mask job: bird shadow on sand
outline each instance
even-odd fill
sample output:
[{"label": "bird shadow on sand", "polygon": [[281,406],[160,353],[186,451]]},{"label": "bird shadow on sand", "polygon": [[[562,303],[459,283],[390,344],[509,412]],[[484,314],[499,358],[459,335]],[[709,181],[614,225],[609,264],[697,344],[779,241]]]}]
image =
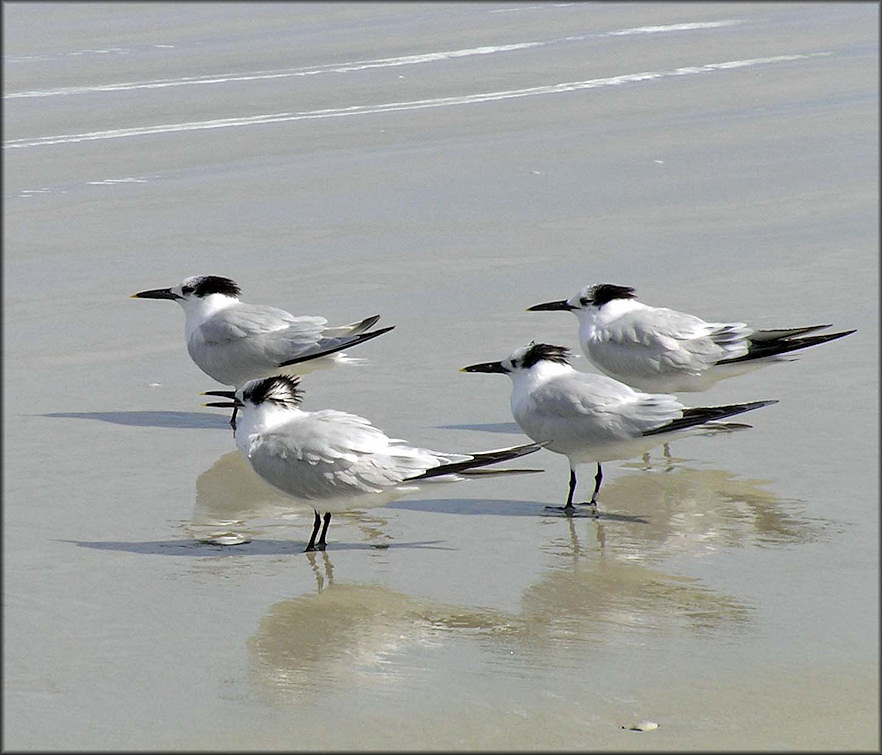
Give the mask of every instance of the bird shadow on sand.
[{"label": "bird shadow on sand", "polygon": [[[239,544],[225,545],[201,541],[194,539],[185,540],[131,541],[92,541],[56,540],[89,549],[151,555],[190,557],[207,557],[296,555],[304,552],[306,541],[261,539]],[[352,550],[436,549],[441,550],[456,550],[443,544],[442,540],[393,543],[384,543],[380,545],[374,545],[367,543],[330,543],[328,547],[331,551]]]},{"label": "bird shadow on sand", "polygon": [[[449,499],[418,499],[397,501],[387,504],[384,508],[466,515],[517,516],[522,517],[567,518],[563,511],[545,508],[549,503],[542,501],[514,501],[506,499],[472,499],[453,498]],[[588,506],[577,507],[575,517],[594,519],[605,521],[620,521],[647,524],[649,520],[639,515],[628,515],[606,512],[601,508],[595,517]]]},{"label": "bird shadow on sand", "polygon": [[56,412],[39,415],[50,418],[65,418],[95,420],[121,425],[132,426],[196,429],[230,429],[229,416],[204,412],[154,411],[132,411],[130,412]]}]

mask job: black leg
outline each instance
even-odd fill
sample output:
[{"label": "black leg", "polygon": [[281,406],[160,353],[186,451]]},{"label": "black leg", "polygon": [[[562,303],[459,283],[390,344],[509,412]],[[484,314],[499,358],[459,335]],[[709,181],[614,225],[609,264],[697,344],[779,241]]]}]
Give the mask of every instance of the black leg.
[{"label": "black leg", "polygon": [[580,505],[589,505],[593,507],[593,516],[598,516],[597,511],[597,502],[596,498],[601,486],[602,478],[603,478],[601,464],[597,461],[597,471],[595,477],[595,485],[592,496],[590,501],[581,503]]},{"label": "black leg", "polygon": [[570,473],[569,486],[568,495],[566,503],[566,507],[571,507],[573,500],[577,482],[575,471],[572,467]]},{"label": "black leg", "polygon": [[550,510],[563,511],[564,514],[569,517],[573,516],[576,510],[573,504],[573,498],[577,483],[575,469],[571,467],[570,472],[569,485],[567,499],[565,506],[546,506],[545,508]]},{"label": "black leg", "polygon": [[229,423],[235,435],[236,427],[236,418],[238,410],[238,405],[233,410]]},{"label": "black leg", "polygon": [[305,550],[307,552],[316,550],[315,546],[315,542],[321,522],[321,518],[318,512],[319,511],[315,511],[314,524],[313,530],[308,544]]},{"label": "black leg", "polygon": [[[331,518],[331,512],[326,512],[323,519],[323,525],[319,539],[315,549],[324,551],[326,547],[326,543],[325,541],[326,535]],[[316,513],[316,517],[318,517],[318,513]]]},{"label": "black leg", "polygon": [[595,477],[595,487],[589,504],[596,506],[596,497],[598,493],[601,486],[603,476],[602,475],[602,471],[601,464],[597,461],[597,471]]}]

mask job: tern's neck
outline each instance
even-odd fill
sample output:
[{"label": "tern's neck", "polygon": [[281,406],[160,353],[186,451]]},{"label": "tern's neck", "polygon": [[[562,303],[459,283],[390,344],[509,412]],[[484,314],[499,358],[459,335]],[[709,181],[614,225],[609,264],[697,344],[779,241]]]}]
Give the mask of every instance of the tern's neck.
[{"label": "tern's neck", "polygon": [[648,307],[635,299],[615,299],[607,302],[600,307],[591,306],[584,309],[574,310],[582,327],[601,327],[623,315],[634,311],[647,308]]},{"label": "tern's neck", "polygon": [[207,296],[188,299],[180,302],[185,311],[187,322],[186,327],[188,340],[192,331],[214,314],[237,304],[239,300],[237,298],[215,293]]},{"label": "tern's neck", "polygon": [[536,388],[551,379],[573,373],[574,369],[568,364],[564,364],[548,361],[540,361],[527,370],[517,371],[511,374],[513,385],[512,401],[513,403],[528,395]]},{"label": "tern's neck", "polygon": [[271,432],[281,426],[303,416],[305,413],[299,408],[292,408],[284,407],[272,402],[264,402],[256,406],[247,404],[237,425],[237,436],[246,439],[249,435]]}]

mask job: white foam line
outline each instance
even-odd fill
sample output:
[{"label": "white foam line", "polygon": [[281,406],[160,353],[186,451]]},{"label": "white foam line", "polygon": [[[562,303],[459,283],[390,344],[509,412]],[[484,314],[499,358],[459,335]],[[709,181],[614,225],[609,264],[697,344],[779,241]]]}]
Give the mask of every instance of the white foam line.
[{"label": "white foam line", "polygon": [[687,23],[664,26],[645,27],[567,37],[562,39],[507,44],[395,57],[272,71],[261,71],[136,82],[125,82],[112,84],[11,92],[3,95],[3,99],[16,99],[74,95],[102,92],[112,92],[199,85],[209,85],[239,82],[310,76],[327,73],[343,73],[380,68],[422,64],[480,55],[503,53],[550,45],[563,41],[570,42],[592,38],[711,29],[742,23],[737,20],[723,20],[721,21]]},{"label": "white foam line", "polygon": [[577,4],[575,3],[552,3],[554,4],[528,6],[524,5],[510,8],[492,9],[487,12],[491,14],[496,13],[502,13],[517,12],[533,10],[545,10],[549,7],[570,7]]},{"label": "white foam line", "polygon": [[430,53],[392,58],[358,61],[312,67],[283,70],[225,74],[214,76],[190,77],[140,82],[126,82],[114,84],[16,92],[5,94],[3,99],[29,98],[102,92],[125,91],[141,89],[156,89],[179,86],[200,85],[309,76],[326,73],[343,73],[355,71],[428,63],[476,55],[483,55],[524,49],[549,44],[545,42],[526,42],[497,46],[486,46],[468,49]]},{"label": "white foam line", "polygon": [[11,149],[150,135],[155,134],[237,127],[335,117],[343,117],[481,103],[543,95],[548,95],[649,81],[800,60],[833,54],[827,52],[746,59],[683,67],[666,71],[642,72],[576,82],[567,82],[553,85],[449,97],[327,109],[311,111],[265,114],[247,117],[179,123],[75,134],[68,134],[29,139],[7,140],[3,146]]},{"label": "white foam line", "polygon": [[664,33],[710,29],[723,27],[742,23],[738,20],[725,20],[713,22],[697,22],[660,26],[655,26],[637,27],[615,31],[605,33],[605,36],[623,36]]}]

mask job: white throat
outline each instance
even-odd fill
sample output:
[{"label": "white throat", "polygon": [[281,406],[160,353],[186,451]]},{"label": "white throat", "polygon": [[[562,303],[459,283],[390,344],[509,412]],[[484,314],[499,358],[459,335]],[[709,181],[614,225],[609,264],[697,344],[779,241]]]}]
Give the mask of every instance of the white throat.
[{"label": "white throat", "polygon": [[186,338],[189,342],[192,332],[197,328],[207,319],[216,313],[235,305],[240,301],[236,298],[217,293],[202,297],[194,297],[177,301],[185,311],[186,319]]},{"label": "white throat", "polygon": [[649,308],[645,304],[633,299],[616,299],[608,302],[599,308],[593,306],[588,308],[575,310],[579,322],[581,342],[593,338],[598,330],[602,330],[612,322],[622,316],[631,312]]},{"label": "white throat", "polygon": [[285,424],[303,415],[303,411],[299,408],[282,407],[272,402],[263,402],[256,406],[247,402],[245,408],[240,411],[237,423],[237,444],[248,444],[251,436],[268,433]]},{"label": "white throat", "polygon": [[569,374],[575,371],[573,367],[568,364],[564,364],[548,361],[541,361],[526,370],[518,370],[509,374],[513,381],[512,408],[528,397],[531,392],[541,385],[549,380],[559,376]]}]

